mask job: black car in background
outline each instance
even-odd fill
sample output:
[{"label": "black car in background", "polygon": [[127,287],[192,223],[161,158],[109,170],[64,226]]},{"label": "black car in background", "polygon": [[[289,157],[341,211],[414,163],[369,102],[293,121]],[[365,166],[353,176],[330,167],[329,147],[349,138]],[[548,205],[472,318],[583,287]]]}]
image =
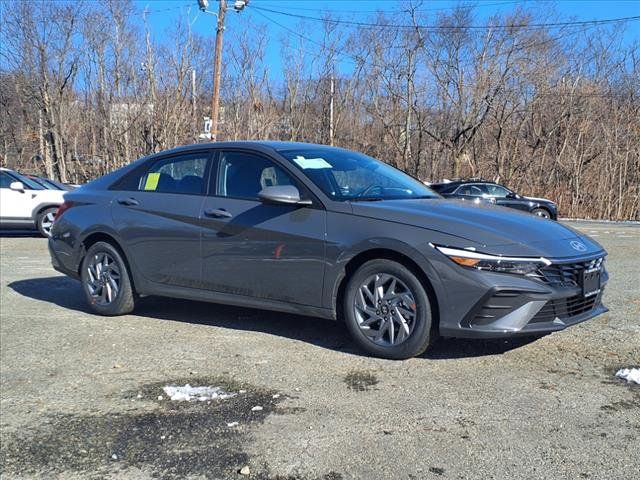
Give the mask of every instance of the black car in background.
[{"label": "black car in background", "polygon": [[479,202],[488,202],[502,206],[516,209],[528,212],[541,217],[557,220],[557,205],[552,201],[547,199],[522,196],[503,186],[496,183],[478,179],[468,179],[464,180],[444,181],[443,182],[430,184],[429,187],[444,197],[449,198],[457,198]]},{"label": "black car in background", "polygon": [[74,187],[69,185],[58,182],[44,177],[40,177],[35,175],[25,175],[30,179],[37,183],[46,189],[51,190],[55,190],[70,191],[74,189]]}]

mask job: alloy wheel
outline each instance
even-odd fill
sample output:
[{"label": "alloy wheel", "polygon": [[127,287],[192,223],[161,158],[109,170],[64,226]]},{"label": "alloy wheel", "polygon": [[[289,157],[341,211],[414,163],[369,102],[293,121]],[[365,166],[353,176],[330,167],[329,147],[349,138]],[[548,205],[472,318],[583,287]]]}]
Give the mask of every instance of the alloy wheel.
[{"label": "alloy wheel", "polygon": [[416,303],[413,293],[400,279],[390,274],[380,273],[368,277],[359,288],[355,298],[354,306],[355,316],[361,331],[370,341],[381,346],[393,346],[401,344],[409,338],[414,329],[416,316]]},{"label": "alloy wheel", "polygon": [[93,301],[100,305],[108,305],[116,299],[120,290],[121,277],[119,268],[113,257],[107,253],[102,252],[94,255],[87,267],[87,276],[86,285],[89,293]]},{"label": "alloy wheel", "polygon": [[51,229],[53,225],[55,218],[55,213],[54,211],[50,211],[43,216],[41,222],[41,226],[42,230],[47,236],[51,236]]}]

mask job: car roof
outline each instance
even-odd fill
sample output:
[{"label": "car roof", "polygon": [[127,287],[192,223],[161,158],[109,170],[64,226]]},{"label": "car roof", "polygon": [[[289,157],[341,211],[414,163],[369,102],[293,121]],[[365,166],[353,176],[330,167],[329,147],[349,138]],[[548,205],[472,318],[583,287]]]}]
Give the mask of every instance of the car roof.
[{"label": "car roof", "polygon": [[218,149],[223,148],[250,148],[258,150],[282,150],[300,148],[315,148],[338,149],[340,147],[333,147],[325,145],[301,142],[294,142],[270,140],[245,140],[241,141],[233,141],[211,142],[190,144],[159,152],[157,154],[166,154],[177,153],[199,149],[214,148]]},{"label": "car roof", "polygon": [[458,180],[438,182],[435,182],[431,185],[445,186],[456,186],[468,184],[486,184],[497,185],[502,186],[496,182],[480,179],[465,179],[463,180]]}]

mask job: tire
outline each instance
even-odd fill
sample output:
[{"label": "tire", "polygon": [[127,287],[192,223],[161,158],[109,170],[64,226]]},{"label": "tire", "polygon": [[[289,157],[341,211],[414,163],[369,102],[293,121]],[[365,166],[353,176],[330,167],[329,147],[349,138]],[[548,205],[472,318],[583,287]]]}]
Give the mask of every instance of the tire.
[{"label": "tire", "polygon": [[[345,291],[343,308],[345,322],[353,339],[362,349],[372,355],[384,358],[397,360],[410,358],[421,354],[429,347],[433,339],[431,306],[427,292],[417,277],[407,268],[401,264],[390,260],[380,259],[370,261],[362,265],[349,280]],[[383,295],[379,295],[381,286]]]},{"label": "tire", "polygon": [[127,266],[120,252],[112,245],[106,242],[97,242],[90,247],[82,261],[81,272],[81,280],[84,293],[90,307],[95,313],[108,316],[124,315],[131,312],[135,305],[133,289]]},{"label": "tire", "polygon": [[549,211],[544,208],[535,208],[530,212],[534,215],[544,218],[551,219],[551,215]]},{"label": "tire", "polygon": [[36,221],[36,225],[40,233],[45,237],[51,237],[51,230],[57,209],[57,207],[49,207],[41,211],[37,216]]}]

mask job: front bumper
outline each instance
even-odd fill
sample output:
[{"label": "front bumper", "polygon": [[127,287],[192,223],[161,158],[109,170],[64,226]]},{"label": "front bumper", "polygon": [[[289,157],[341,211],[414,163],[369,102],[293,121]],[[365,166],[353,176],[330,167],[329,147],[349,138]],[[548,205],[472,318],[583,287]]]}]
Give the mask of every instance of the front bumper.
[{"label": "front bumper", "polygon": [[551,333],[588,320],[608,311],[601,301],[603,292],[590,298],[584,298],[573,293],[555,293],[547,295],[509,290],[494,290],[475,306],[455,329],[441,332],[445,336],[469,338],[500,338]]},{"label": "front bumper", "polygon": [[600,288],[599,293],[585,297],[580,282],[560,281],[544,282],[523,277],[504,274],[493,274],[485,272],[470,272],[467,286],[466,299],[470,291],[476,292],[474,301],[466,303],[465,312],[454,320],[445,314],[440,323],[440,334],[445,337],[480,338],[503,338],[507,337],[544,334],[558,331],[593,318],[609,310],[601,302],[608,278],[608,274],[604,266],[600,272]]}]

